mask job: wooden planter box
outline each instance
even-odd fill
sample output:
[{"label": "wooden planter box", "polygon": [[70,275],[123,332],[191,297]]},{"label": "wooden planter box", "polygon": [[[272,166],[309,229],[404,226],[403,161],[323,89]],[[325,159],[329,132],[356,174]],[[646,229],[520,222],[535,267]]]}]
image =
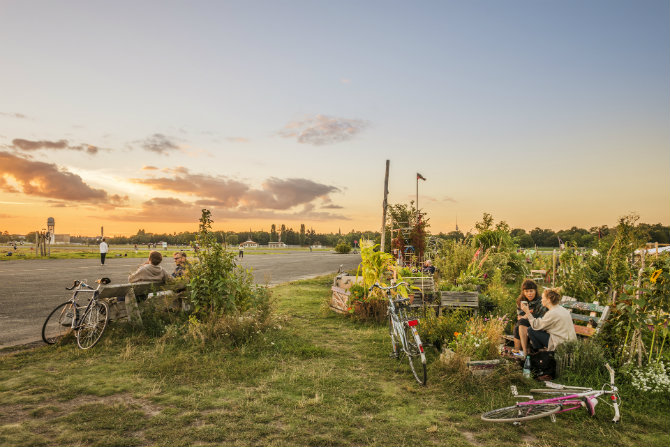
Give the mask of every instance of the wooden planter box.
[{"label": "wooden planter box", "polygon": [[493,372],[497,366],[501,364],[504,361],[500,359],[494,359],[492,360],[468,361],[467,364],[469,369],[473,375],[487,375]]},{"label": "wooden planter box", "polygon": [[[339,313],[347,313],[350,306],[349,302],[350,294],[349,289],[356,281],[356,276],[346,275],[337,275],[334,280],[331,289],[333,293],[331,297],[330,308]],[[358,283],[362,283],[362,277],[358,277]]]}]

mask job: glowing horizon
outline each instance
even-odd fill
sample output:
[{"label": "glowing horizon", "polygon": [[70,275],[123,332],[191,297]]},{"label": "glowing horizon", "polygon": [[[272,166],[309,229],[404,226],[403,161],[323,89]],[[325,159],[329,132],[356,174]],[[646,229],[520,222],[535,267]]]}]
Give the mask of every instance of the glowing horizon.
[{"label": "glowing horizon", "polygon": [[414,201],[417,171],[427,178],[419,186],[419,203],[430,219],[432,233],[470,230],[486,211],[516,229],[614,226],[620,216],[637,213],[642,223],[670,225],[670,79],[669,2],[609,0],[549,2],[444,1],[415,4],[390,1],[383,5],[346,1],[337,3],[250,1],[168,3],[159,1],[95,3],[74,0],[56,3],[39,0],[35,2],[4,1],[0,24],[0,57],[7,62],[0,75],[0,230],[19,234],[42,229],[48,216],[56,218],[56,233],[94,236],[104,226],[106,234],[130,235],[141,228],[154,233],[196,231],[201,208],[212,209],[215,230],[269,229],[272,223],[299,229],[301,222],[321,233],[380,230],[385,159],[391,159],[389,204]]}]

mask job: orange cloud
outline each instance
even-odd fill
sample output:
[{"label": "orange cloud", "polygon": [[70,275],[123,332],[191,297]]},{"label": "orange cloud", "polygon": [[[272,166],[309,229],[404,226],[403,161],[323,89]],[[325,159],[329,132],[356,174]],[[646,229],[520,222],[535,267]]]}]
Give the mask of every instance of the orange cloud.
[{"label": "orange cloud", "polygon": [[[103,190],[92,188],[83,181],[81,177],[58,167],[54,164],[30,160],[4,152],[0,152],[0,190],[13,193],[22,192],[27,195],[37,196],[66,201],[85,202],[101,205],[119,204],[128,199],[115,195],[111,196]],[[6,179],[13,179],[17,186],[10,184]]]}]

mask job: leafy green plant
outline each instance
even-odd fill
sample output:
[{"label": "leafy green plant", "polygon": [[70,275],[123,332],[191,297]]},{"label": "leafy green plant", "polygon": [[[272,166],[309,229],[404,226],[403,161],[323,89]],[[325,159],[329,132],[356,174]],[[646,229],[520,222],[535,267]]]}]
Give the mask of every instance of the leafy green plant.
[{"label": "leafy green plant", "polygon": [[341,254],[345,254],[350,253],[352,249],[351,245],[347,242],[343,240],[342,240],[336,245],[335,250],[336,252]]},{"label": "leafy green plant", "polygon": [[218,323],[210,320],[223,315],[233,315],[242,319],[244,314],[249,312],[253,313],[260,309],[269,309],[269,292],[267,288],[256,286],[250,271],[235,265],[234,254],[223,249],[222,245],[218,243],[214,234],[211,230],[211,211],[203,209],[198,233],[195,244],[198,248],[196,253],[197,261],[190,266],[189,272],[188,295],[194,313],[190,316],[193,329],[196,333],[199,327],[197,323],[210,323],[216,328]]},{"label": "leafy green plant", "polygon": [[597,339],[593,340],[590,339],[586,340],[578,340],[561,343],[557,348],[555,352],[555,358],[557,366],[557,375],[561,376],[566,375],[570,375],[579,377],[583,379],[585,383],[595,380],[604,380],[608,379],[604,366],[606,362],[603,348]]},{"label": "leafy green plant", "polygon": [[[398,281],[402,281],[402,276],[397,274],[397,269],[393,255],[376,250],[380,244],[374,244],[372,241],[363,239],[360,244],[361,250],[361,262],[358,270],[357,279],[360,275],[363,279],[363,285],[367,291],[370,287],[376,283],[386,287],[393,271],[396,271],[396,276]],[[379,289],[375,288],[372,292],[368,292],[366,296],[369,298],[375,297],[381,299],[385,299],[385,293]],[[401,285],[397,290],[403,296],[408,296],[408,289]]]},{"label": "leafy green plant", "polygon": [[469,317],[469,313],[464,310],[456,310],[437,316],[431,312],[421,319],[421,323],[419,327],[420,336],[423,342],[428,344],[432,344],[439,350],[442,346],[447,344],[454,339],[455,334],[464,332],[466,327],[466,323]]},{"label": "leafy green plant", "polygon": [[462,357],[468,357],[472,360],[486,360],[498,358],[500,354],[499,350],[501,338],[507,325],[508,321],[507,316],[493,316],[489,315],[488,317],[473,317],[468,320],[466,325],[465,332],[455,334],[455,338],[449,345],[450,349]]}]

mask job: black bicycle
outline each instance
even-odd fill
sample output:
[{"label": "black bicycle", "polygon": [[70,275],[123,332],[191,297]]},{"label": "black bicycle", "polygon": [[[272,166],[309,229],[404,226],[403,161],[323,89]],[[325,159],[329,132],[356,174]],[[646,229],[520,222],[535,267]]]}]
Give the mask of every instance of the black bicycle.
[{"label": "black bicycle", "polygon": [[[71,287],[66,287],[66,290],[74,290],[72,297],[67,301],[57,306],[49,315],[45,321],[42,330],[42,338],[45,343],[50,344],[58,343],[66,336],[75,332],[78,346],[82,349],[89,349],[97,343],[103,334],[109,319],[109,310],[106,302],[98,299],[100,286],[111,282],[109,278],[102,278],[96,281],[99,287],[94,288],[82,281],[76,279]],[[77,303],[77,296],[81,293],[92,293],[86,306],[82,306]]]}]

